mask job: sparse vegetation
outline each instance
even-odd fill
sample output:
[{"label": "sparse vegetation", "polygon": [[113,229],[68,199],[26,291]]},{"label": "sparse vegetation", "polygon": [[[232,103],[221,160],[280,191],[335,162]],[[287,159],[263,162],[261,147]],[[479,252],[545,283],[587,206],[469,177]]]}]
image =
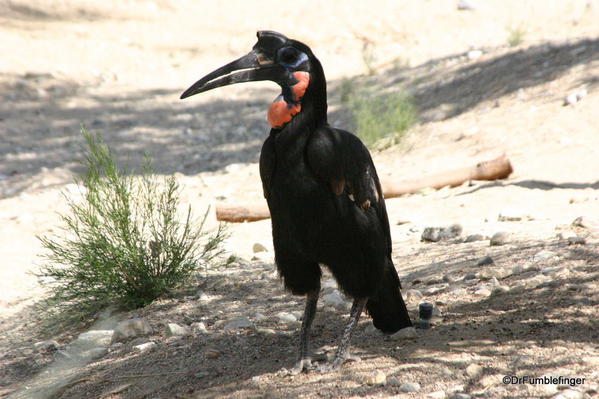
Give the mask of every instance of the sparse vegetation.
[{"label": "sparse vegetation", "polygon": [[366,68],[367,72],[369,76],[375,75],[377,71],[375,64],[376,60],[374,49],[374,43],[369,39],[363,36],[362,41],[362,60]]},{"label": "sparse vegetation", "polygon": [[204,230],[206,215],[200,220],[194,219],[190,206],[182,217],[178,214],[180,188],[174,177],[159,178],[152,175],[148,160],[139,178],[118,168],[111,152],[100,136],[83,131],[87,146],[84,164],[88,170],[82,181],[81,197],[65,194],[70,210],[69,214],[61,215],[63,224],[61,232],[40,238],[47,251],[44,264],[37,275],[45,286],[50,287],[51,295],[40,305],[45,309],[67,315],[89,315],[110,304],[128,308],[144,306],[163,294],[187,281],[198,269],[209,266],[222,251],[221,246],[225,233],[221,227],[211,234]]},{"label": "sparse vegetation", "polygon": [[525,34],[525,30],[520,27],[512,27],[508,29],[508,38],[507,40],[510,47],[514,47],[517,46],[523,42]]},{"label": "sparse vegetation", "polygon": [[392,137],[393,144],[399,141],[405,132],[416,120],[415,108],[410,97],[404,93],[377,93],[361,88],[356,89],[349,80],[344,80],[340,87],[341,101],[350,109],[356,132],[366,145],[371,145],[385,137]]}]

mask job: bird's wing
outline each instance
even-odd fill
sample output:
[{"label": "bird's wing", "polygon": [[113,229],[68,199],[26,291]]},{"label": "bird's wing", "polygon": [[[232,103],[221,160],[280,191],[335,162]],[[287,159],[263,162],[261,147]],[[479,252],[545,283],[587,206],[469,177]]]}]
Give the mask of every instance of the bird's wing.
[{"label": "bird's wing", "polygon": [[265,140],[260,155],[259,167],[263,188],[264,197],[268,199],[269,195],[271,182],[272,178],[275,168],[276,161],[274,143],[274,139],[272,135]]},{"label": "bird's wing", "polygon": [[307,146],[306,152],[308,163],[313,172],[330,186],[331,191],[337,195],[345,195],[353,197],[354,203],[365,211],[372,207],[375,211],[389,241],[389,251],[391,251],[391,243],[388,218],[382,191],[375,167],[369,152],[362,142],[354,135],[348,132],[326,126],[319,128],[313,133]]}]

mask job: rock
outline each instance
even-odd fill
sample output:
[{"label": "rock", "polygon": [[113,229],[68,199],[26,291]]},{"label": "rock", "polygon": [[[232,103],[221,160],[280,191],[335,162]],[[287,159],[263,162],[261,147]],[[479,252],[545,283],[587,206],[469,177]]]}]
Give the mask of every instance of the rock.
[{"label": "rock", "polygon": [[150,350],[155,347],[156,347],[156,343],[151,341],[148,342],[137,345],[136,344],[133,348],[141,352],[145,352]]},{"label": "rock", "polygon": [[363,382],[369,385],[382,385],[386,384],[387,377],[386,376],[382,371],[378,370],[377,370],[363,378]]},{"label": "rock", "polygon": [[419,383],[411,382],[408,382],[401,384],[398,391],[407,393],[414,392],[418,392],[421,388],[420,384]]},{"label": "rock", "polygon": [[441,391],[437,391],[426,394],[428,395],[425,396],[430,399],[445,399],[447,395],[446,394],[445,392]]},{"label": "rock", "polygon": [[509,241],[509,234],[506,232],[497,232],[491,237],[490,241],[490,245],[493,246],[499,246],[507,244]]},{"label": "rock", "polygon": [[396,377],[395,378],[394,376],[387,379],[387,385],[395,387],[398,387],[402,385],[401,381]]},{"label": "rock", "polygon": [[289,312],[278,312],[276,316],[279,322],[280,323],[284,324],[289,323],[294,323],[298,321],[297,317],[293,314]]},{"label": "rock", "polygon": [[573,105],[575,104],[584,98],[587,94],[587,90],[586,89],[582,89],[577,91],[569,93],[564,100],[564,105]]},{"label": "rock", "polygon": [[543,250],[538,252],[532,257],[533,262],[540,262],[548,260],[556,256],[555,252],[554,252],[547,250]]},{"label": "rock", "polygon": [[113,333],[113,330],[91,330],[80,334],[79,335],[76,341],[78,345],[79,344],[85,345],[91,347],[107,347],[110,345]]},{"label": "rock", "polygon": [[421,291],[414,289],[408,289],[406,292],[406,298],[407,302],[414,303],[419,301],[424,296]]},{"label": "rock", "polygon": [[236,318],[227,323],[223,328],[226,330],[231,330],[245,328],[249,328],[253,327],[253,323],[250,320],[250,319],[244,316],[240,316]]},{"label": "rock", "polygon": [[464,393],[456,393],[450,397],[452,398],[450,399],[471,399],[471,395]]},{"label": "rock", "polygon": [[79,355],[80,358],[95,359],[104,355],[108,352],[106,347],[95,347],[82,352]]},{"label": "rock", "polygon": [[448,274],[443,276],[442,281],[446,282],[447,283],[452,283],[456,282],[456,279],[452,276]]},{"label": "rock", "polygon": [[256,321],[263,321],[267,319],[269,318],[265,315],[261,313],[256,313],[253,318]]},{"label": "rock", "polygon": [[193,332],[204,334],[208,333],[208,331],[206,327],[204,322],[195,322],[191,324],[191,328]]},{"label": "rock", "polygon": [[498,221],[503,222],[521,221],[522,219],[526,218],[530,220],[531,219],[529,216],[521,214],[520,212],[513,210],[504,210],[498,214]]},{"label": "rock", "polygon": [[391,335],[391,338],[396,339],[409,339],[418,337],[418,333],[414,327],[406,327]]},{"label": "rock", "polygon": [[466,369],[466,375],[472,379],[477,379],[481,376],[483,372],[483,368],[479,365],[475,363],[471,363]]},{"label": "rock", "polygon": [[500,285],[496,277],[494,275],[489,281],[489,283],[491,286],[492,287],[496,287]]},{"label": "rock", "polygon": [[466,280],[473,280],[477,278],[477,275],[475,273],[471,272],[466,274],[465,274],[463,279]]},{"label": "rock", "polygon": [[467,53],[467,57],[471,60],[475,60],[481,57],[483,53],[481,50],[472,50]]},{"label": "rock", "polygon": [[558,266],[554,266],[556,267],[546,267],[542,269],[541,268],[541,273],[545,275],[551,275],[564,269],[565,268]]},{"label": "rock", "polygon": [[421,241],[436,242],[444,240],[448,240],[459,236],[462,232],[462,226],[458,224],[454,224],[448,227],[429,227],[425,228],[421,236]]},{"label": "rock", "polygon": [[495,295],[493,296],[504,294],[510,292],[510,288],[506,286],[501,285],[497,285],[499,286],[494,287],[492,291],[492,295]]},{"label": "rock", "polygon": [[259,243],[254,243],[252,248],[253,252],[253,253],[266,252],[268,251],[266,247],[263,245]]},{"label": "rock", "polygon": [[38,342],[33,345],[33,346],[36,351],[55,351],[59,349],[60,345],[54,340],[47,340],[45,341]]},{"label": "rock", "polygon": [[567,237],[566,240],[569,245],[585,245],[586,243],[586,238],[579,236],[569,236],[571,237]]},{"label": "rock", "polygon": [[542,275],[537,275],[529,279],[524,282],[525,287],[531,289],[531,288],[535,288],[539,286],[552,280],[551,277],[544,275],[540,274]]},{"label": "rock", "polygon": [[456,5],[458,10],[466,11],[467,10],[474,10],[475,8],[473,4],[468,0],[458,0]]},{"label": "rock", "polygon": [[467,290],[463,288],[457,288],[455,289],[454,289],[449,292],[451,295],[460,297],[465,295],[467,294]]},{"label": "rock", "polygon": [[208,348],[205,353],[205,357],[208,359],[214,359],[219,358],[222,354],[219,350],[211,348]]},{"label": "rock", "polygon": [[482,297],[487,297],[491,295],[491,291],[486,287],[484,286],[479,287],[474,293],[474,295]]},{"label": "rock", "polygon": [[337,290],[336,290],[331,293],[323,296],[323,302],[327,305],[332,306],[337,308],[344,307],[346,306],[346,302],[345,300]]},{"label": "rock", "polygon": [[479,234],[468,235],[464,240],[464,242],[467,243],[473,242],[480,241],[484,240],[485,238],[483,235]]},{"label": "rock", "polygon": [[152,333],[152,329],[146,320],[142,318],[134,318],[125,320],[118,323],[111,338],[112,342],[117,342],[127,338],[135,337],[140,336],[147,335]]},{"label": "rock", "polygon": [[591,219],[585,216],[580,216],[573,221],[572,224],[574,226],[592,229],[599,229],[599,221]]},{"label": "rock", "polygon": [[478,260],[477,265],[478,266],[482,266],[487,265],[494,264],[494,261],[492,257],[490,256],[486,256]]},{"label": "rock", "polygon": [[186,326],[182,326],[175,323],[168,323],[166,329],[166,333],[167,337],[176,336],[183,336],[188,335],[190,334],[190,330]]},{"label": "rock", "polygon": [[583,399],[585,394],[581,391],[573,389],[567,389],[552,397],[554,399]]}]

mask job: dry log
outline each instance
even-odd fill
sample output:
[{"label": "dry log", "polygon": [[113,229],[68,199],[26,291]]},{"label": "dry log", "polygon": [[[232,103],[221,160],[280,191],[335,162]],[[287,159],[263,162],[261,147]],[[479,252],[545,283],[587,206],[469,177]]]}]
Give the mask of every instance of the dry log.
[{"label": "dry log", "polygon": [[[439,189],[446,186],[455,187],[471,180],[494,180],[508,177],[514,171],[510,162],[505,155],[489,161],[479,163],[472,167],[468,167],[449,171],[425,177],[417,180],[400,182],[398,181],[385,181],[381,182],[383,192],[386,198],[390,198],[417,192],[425,188],[429,188]],[[267,205],[257,204],[242,206],[216,206],[216,216],[218,221],[237,222],[249,222],[262,220],[270,218],[270,214]]]}]

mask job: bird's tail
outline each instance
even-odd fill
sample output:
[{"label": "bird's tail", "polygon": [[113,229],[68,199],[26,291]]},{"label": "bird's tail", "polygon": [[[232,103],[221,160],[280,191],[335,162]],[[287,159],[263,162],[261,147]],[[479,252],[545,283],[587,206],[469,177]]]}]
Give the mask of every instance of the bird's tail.
[{"label": "bird's tail", "polygon": [[392,334],[403,328],[413,326],[404,301],[400,292],[400,281],[394,266],[390,260],[386,266],[383,274],[382,283],[376,294],[369,299],[366,306],[368,312],[372,318],[374,326],[378,329],[387,334]]}]

